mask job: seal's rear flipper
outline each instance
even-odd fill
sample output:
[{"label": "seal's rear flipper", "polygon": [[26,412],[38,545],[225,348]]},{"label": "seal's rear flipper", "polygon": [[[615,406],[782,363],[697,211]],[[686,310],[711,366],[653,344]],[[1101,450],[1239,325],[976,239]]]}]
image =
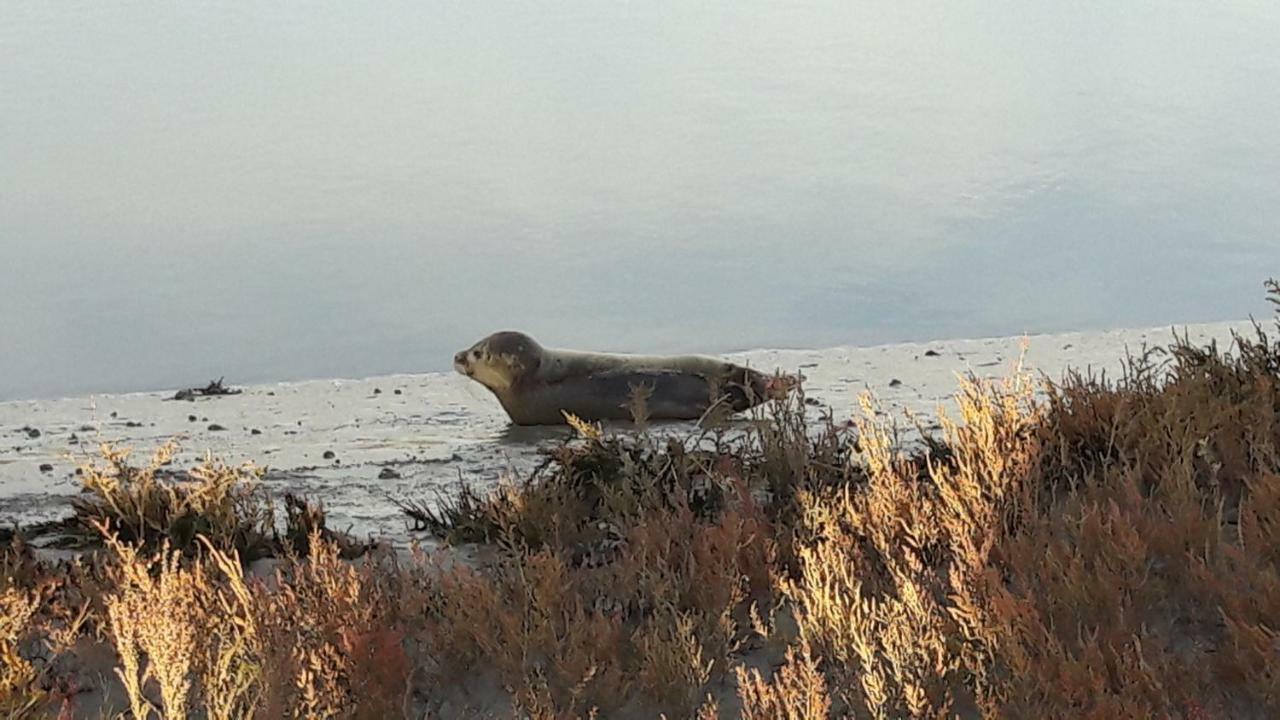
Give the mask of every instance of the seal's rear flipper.
[{"label": "seal's rear flipper", "polygon": [[794,375],[777,374],[768,377],[765,382],[765,386],[763,392],[766,397],[771,400],[781,400],[786,398],[793,392],[799,389],[802,380],[802,376]]},{"label": "seal's rear flipper", "polygon": [[769,401],[785,399],[791,391],[799,387],[800,378],[783,375],[769,375],[748,369],[741,369],[742,376],[733,378],[725,387],[723,393],[735,412],[741,412]]}]

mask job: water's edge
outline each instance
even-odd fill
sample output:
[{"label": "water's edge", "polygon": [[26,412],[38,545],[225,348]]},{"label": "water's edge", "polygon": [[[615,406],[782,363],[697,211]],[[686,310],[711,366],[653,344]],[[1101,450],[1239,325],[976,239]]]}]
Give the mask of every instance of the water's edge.
[{"label": "water's edge", "polygon": [[[251,461],[268,468],[267,482],[272,489],[297,491],[324,502],[334,528],[404,538],[406,526],[391,498],[431,499],[435,491],[459,480],[488,485],[507,471],[522,472],[530,467],[537,449],[566,435],[562,428],[512,428],[497,403],[483,388],[456,374],[433,373],[247,386],[237,395],[175,402],[170,391],[0,403],[0,523],[26,522],[66,516],[69,499],[80,489],[73,470],[95,454],[100,442],[120,443],[144,454],[173,436],[182,439],[181,464],[191,463],[208,452],[231,463]],[[1016,365],[1026,340],[1025,366],[1055,379],[1068,367],[1118,373],[1125,354],[1172,341],[1172,327],[1123,330],[811,350],[757,350],[724,356],[757,368],[804,373],[807,394],[842,417],[854,414],[859,393],[870,389],[888,409],[930,416],[956,389],[956,374],[971,371],[980,376],[1006,376]],[[1245,321],[1179,326],[1196,343],[1228,343],[1232,333],[1252,331]]]}]

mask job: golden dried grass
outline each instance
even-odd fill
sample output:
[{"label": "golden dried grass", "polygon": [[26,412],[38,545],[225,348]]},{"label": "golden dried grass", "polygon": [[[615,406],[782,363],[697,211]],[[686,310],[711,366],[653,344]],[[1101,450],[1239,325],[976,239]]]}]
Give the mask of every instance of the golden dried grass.
[{"label": "golden dried grass", "polygon": [[97,536],[100,527],[107,523],[124,543],[142,543],[152,548],[164,543],[185,553],[196,549],[198,537],[203,537],[221,550],[236,549],[248,560],[270,554],[274,523],[271,503],[257,484],[264,471],[250,464],[239,467],[229,466],[210,456],[190,469],[176,473],[169,468],[179,448],[174,440],[158,446],[145,464],[131,464],[132,449],[105,444],[100,447],[101,461],[93,460],[79,468],[85,495],[72,500],[74,514],[85,532]]}]

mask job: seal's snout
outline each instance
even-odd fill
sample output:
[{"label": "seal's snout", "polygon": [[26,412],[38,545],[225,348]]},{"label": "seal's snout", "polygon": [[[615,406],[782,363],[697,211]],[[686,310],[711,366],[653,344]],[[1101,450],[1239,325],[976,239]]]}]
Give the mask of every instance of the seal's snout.
[{"label": "seal's snout", "polygon": [[466,374],[468,369],[466,358],[466,351],[455,353],[453,360],[455,370],[462,373]]}]

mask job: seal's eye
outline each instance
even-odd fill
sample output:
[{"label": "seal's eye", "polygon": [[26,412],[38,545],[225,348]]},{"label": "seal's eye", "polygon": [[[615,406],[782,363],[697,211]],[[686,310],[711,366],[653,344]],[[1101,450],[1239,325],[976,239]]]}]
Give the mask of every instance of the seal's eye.
[{"label": "seal's eye", "polygon": [[481,356],[481,352],[478,350],[472,350],[471,354],[473,358],[478,360]]}]

